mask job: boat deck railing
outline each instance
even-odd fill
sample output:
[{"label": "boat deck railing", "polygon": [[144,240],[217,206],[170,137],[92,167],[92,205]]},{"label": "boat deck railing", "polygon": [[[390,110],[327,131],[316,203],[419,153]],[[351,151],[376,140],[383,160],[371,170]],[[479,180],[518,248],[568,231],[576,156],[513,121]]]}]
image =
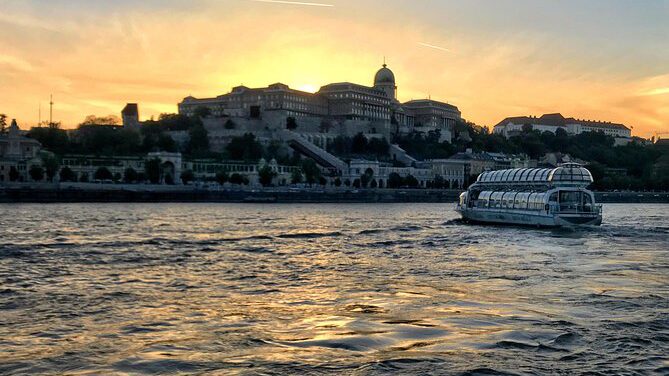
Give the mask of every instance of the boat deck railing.
[{"label": "boat deck railing", "polygon": [[551,204],[549,210],[550,214],[600,214],[602,210],[602,204],[591,204],[569,203],[561,203],[559,204]]},{"label": "boat deck railing", "polygon": [[[475,204],[469,207],[470,208],[497,210],[515,210],[541,212],[551,214],[570,214],[599,215],[602,211],[602,204],[560,203],[551,203],[541,207],[532,209],[527,208],[499,207],[490,208],[486,207],[484,208],[480,207]],[[456,205],[456,210],[461,210],[467,208],[458,203]]]}]

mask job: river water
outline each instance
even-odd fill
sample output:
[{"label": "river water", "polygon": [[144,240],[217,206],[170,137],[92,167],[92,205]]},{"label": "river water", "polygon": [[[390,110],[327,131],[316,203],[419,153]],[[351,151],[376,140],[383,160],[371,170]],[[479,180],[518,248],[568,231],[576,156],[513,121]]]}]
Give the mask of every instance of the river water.
[{"label": "river water", "polygon": [[669,205],[605,205],[604,226],[585,230],[547,230],[491,226],[472,226],[461,223],[449,204],[244,205],[228,204],[54,204],[50,205],[0,205],[0,375],[31,374],[343,374],[347,375],[408,374],[669,374]]}]

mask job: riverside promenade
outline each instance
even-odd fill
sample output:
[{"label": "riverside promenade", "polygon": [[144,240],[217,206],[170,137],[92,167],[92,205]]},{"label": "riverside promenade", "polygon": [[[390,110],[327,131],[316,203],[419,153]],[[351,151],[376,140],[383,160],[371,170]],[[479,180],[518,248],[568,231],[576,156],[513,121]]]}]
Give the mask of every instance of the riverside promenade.
[{"label": "riverside promenade", "polygon": [[[461,190],[425,189],[373,189],[305,187],[300,188],[284,187],[222,187],[218,185],[172,185],[77,183],[19,183],[8,185],[0,185],[0,203],[111,202],[211,202],[266,203],[371,203],[416,202],[450,203],[457,201]],[[596,192],[596,202],[601,203],[669,203],[669,192]]]},{"label": "riverside promenade", "polygon": [[48,184],[17,184],[10,186],[0,186],[0,202],[48,203],[65,202],[200,202],[265,203],[367,203],[382,202],[456,202],[461,190],[395,189],[315,188],[300,188],[278,187],[265,188],[259,187],[233,187],[186,185],[114,184],[76,183]]}]

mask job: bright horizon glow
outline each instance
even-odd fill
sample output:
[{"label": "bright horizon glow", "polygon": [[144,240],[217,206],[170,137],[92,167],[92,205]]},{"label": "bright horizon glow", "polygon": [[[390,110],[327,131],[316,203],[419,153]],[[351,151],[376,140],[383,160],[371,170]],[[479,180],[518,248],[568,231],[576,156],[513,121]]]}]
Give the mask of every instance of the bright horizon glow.
[{"label": "bright horizon glow", "polygon": [[245,1],[237,0],[195,0],[191,2],[168,0],[93,2],[82,0],[5,0],[0,18],[0,85],[0,112],[17,119],[23,129],[36,125],[41,102],[42,121],[48,118],[49,94],[54,94],[54,119],[67,128],[75,127],[88,115],[118,115],[127,102],[138,103],[142,120],[177,111],[177,103],[187,96],[211,97],[229,92],[233,86],[265,87],[278,81],[297,89],[313,92],[332,82],[349,82],[370,85],[385,56],[389,67],[395,73],[400,101],[429,97],[459,106],[465,119],[491,127],[506,117],[560,112],[565,116],[623,123],[634,128],[634,134],[650,138],[655,132],[669,132],[669,51],[666,47],[666,37],[669,33],[669,0],[649,0],[641,4],[620,0],[563,1],[533,0],[468,1],[432,0],[411,3],[398,0]]},{"label": "bright horizon glow", "polygon": [[297,87],[297,90],[300,90],[305,92],[314,93],[318,91],[319,89],[315,86],[311,84],[304,84]]},{"label": "bright horizon glow", "polygon": [[334,5],[330,4],[317,3],[305,2],[285,1],[279,0],[250,0],[250,1],[266,3],[280,4],[289,5],[315,6],[322,7],[334,7]]}]

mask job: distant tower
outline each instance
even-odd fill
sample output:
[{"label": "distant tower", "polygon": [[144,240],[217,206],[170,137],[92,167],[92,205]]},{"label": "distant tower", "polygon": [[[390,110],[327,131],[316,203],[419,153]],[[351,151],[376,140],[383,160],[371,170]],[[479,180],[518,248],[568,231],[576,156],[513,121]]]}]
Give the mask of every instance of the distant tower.
[{"label": "distant tower", "polygon": [[394,101],[397,97],[397,86],[396,86],[394,73],[388,68],[384,61],[382,68],[376,73],[374,81],[374,88],[384,92],[388,98]]},{"label": "distant tower", "polygon": [[54,103],[53,100],[53,96],[51,93],[50,98],[50,103],[49,121],[49,125],[53,124],[53,107]]},{"label": "distant tower", "polygon": [[9,146],[6,152],[6,156],[10,159],[20,159],[21,155],[20,136],[20,129],[15,119],[12,120],[11,124],[8,130],[8,136],[7,138],[9,142]]},{"label": "distant tower", "polygon": [[123,127],[130,129],[139,130],[140,124],[139,120],[138,103],[127,103],[122,112],[122,117]]}]

